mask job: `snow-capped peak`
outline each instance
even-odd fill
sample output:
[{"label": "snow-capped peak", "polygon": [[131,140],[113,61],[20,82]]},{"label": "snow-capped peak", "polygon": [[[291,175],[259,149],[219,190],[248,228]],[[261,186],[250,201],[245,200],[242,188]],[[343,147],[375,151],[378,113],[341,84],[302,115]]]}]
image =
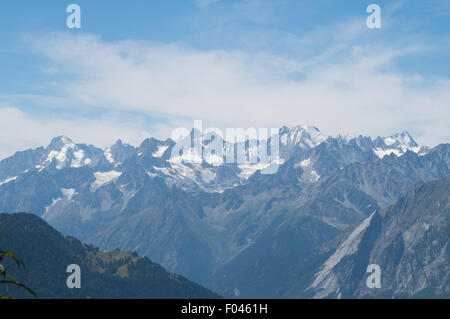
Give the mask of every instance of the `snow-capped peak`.
[{"label": "snow-capped peak", "polygon": [[60,150],[65,147],[71,148],[75,147],[75,143],[69,138],[65,136],[59,136],[54,138],[53,138],[49,146],[48,145],[48,149],[55,150]]},{"label": "snow-capped peak", "polygon": [[106,147],[104,151],[104,155],[108,162],[112,164],[115,164],[116,163],[114,159],[111,151],[111,147]]},{"label": "snow-capped peak", "polygon": [[400,156],[407,152],[407,151],[411,151],[416,153],[420,152],[421,149],[408,132],[405,131],[391,136],[382,138],[377,138],[375,141],[377,147],[373,150],[378,157],[382,158],[387,155],[395,154],[396,156]]},{"label": "snow-capped peak", "polygon": [[43,163],[38,167],[47,167],[56,161],[56,168],[61,169],[65,167],[69,167],[78,168],[92,163],[92,160],[86,156],[86,152],[80,146],[76,144],[69,138],[65,136],[60,136],[53,139],[50,144],[47,148],[47,156]]},{"label": "snow-capped peak", "polygon": [[283,126],[280,130],[280,141],[282,145],[287,147],[292,146],[298,146],[302,148],[312,148],[316,146],[325,141],[329,137],[321,133],[319,129],[313,126],[298,126],[290,128]]},{"label": "snow-capped peak", "polygon": [[413,139],[409,133],[405,131],[406,132],[399,133],[392,136],[383,138],[384,141],[386,145],[391,146],[400,145],[398,146],[403,146],[407,148],[412,148],[420,146],[413,140]]}]

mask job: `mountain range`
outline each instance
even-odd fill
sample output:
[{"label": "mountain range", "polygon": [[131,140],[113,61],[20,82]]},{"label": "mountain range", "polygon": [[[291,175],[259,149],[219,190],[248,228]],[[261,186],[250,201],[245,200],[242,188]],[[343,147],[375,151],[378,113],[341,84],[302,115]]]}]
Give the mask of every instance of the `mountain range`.
[{"label": "mountain range", "polygon": [[[216,276],[216,287],[222,289],[230,298],[237,290],[241,296],[249,298],[264,298],[268,296],[275,298],[450,298],[450,243],[450,176],[443,179],[418,184],[395,204],[387,208],[375,212],[363,220],[352,225],[332,239],[309,251],[301,250],[273,249],[264,255],[260,252],[270,249],[270,245],[288,245],[287,238],[297,243],[305,239],[299,236],[286,237],[286,231],[271,238],[253,250],[251,255],[247,254],[248,261],[243,268],[237,260]],[[368,265],[379,265],[381,272],[381,287],[377,289],[368,289],[367,282],[369,274],[366,272]],[[314,234],[314,229],[309,232]]]},{"label": "mountain range", "polygon": [[[204,299],[221,298],[217,294],[194,283],[181,276],[168,272],[162,267],[135,253],[116,250],[108,252],[102,251],[89,245],[84,244],[72,237],[65,237],[51,227],[39,217],[31,214],[17,213],[19,214],[0,214],[0,247],[11,251],[19,256],[26,266],[25,270],[17,268],[14,262],[6,260],[2,262],[10,274],[31,288],[40,299],[54,298],[59,299],[90,299],[94,298],[123,299],[135,298]],[[69,289],[66,282],[70,274],[66,270],[69,265],[78,265],[80,269],[80,289]],[[6,294],[5,285],[0,286],[0,295],[7,295],[16,298],[34,298],[26,290],[9,286]]]},{"label": "mountain range", "polygon": [[[446,178],[450,173],[449,143],[430,148],[419,146],[407,132],[383,138],[336,136],[325,136],[316,127],[300,126],[294,128],[282,127],[274,138],[279,138],[278,171],[274,174],[262,174],[262,165],[227,163],[205,159],[198,163],[186,163],[171,156],[176,143],[170,139],[163,141],[149,138],[136,148],[120,141],[105,149],[75,143],[66,137],[56,137],[48,146],[16,153],[0,162],[0,211],[12,213],[26,211],[41,217],[59,231],[105,250],[121,249],[135,251],[164,266],[170,271],[179,273],[226,296],[245,297],[330,297],[365,296],[353,288],[341,287],[346,280],[336,275],[334,281],[315,281],[306,294],[303,290],[308,278],[301,275],[295,280],[289,276],[298,273],[293,269],[299,262],[288,262],[291,255],[298,257],[306,274],[316,275],[328,253],[316,254],[330,242],[337,243],[353,227],[381,219],[380,214],[415,189],[415,184]],[[400,289],[385,293],[397,296],[411,293]],[[210,139],[205,135],[202,146],[204,151],[209,148]],[[254,150],[246,143],[246,156]],[[287,282],[299,285],[290,287]]]}]

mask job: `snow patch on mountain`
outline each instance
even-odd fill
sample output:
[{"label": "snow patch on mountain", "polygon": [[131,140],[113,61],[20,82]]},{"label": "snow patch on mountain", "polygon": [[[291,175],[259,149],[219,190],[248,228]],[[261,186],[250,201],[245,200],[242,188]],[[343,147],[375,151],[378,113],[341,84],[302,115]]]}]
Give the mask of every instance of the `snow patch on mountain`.
[{"label": "snow patch on mountain", "polygon": [[302,175],[301,179],[298,180],[301,181],[308,181],[312,183],[313,183],[317,182],[320,178],[321,177],[317,172],[317,171],[313,169],[313,164],[312,160],[309,158],[296,163],[294,166],[295,169],[301,168],[303,172]]},{"label": "snow patch on mountain", "polygon": [[311,176],[314,182],[317,182],[320,178],[321,176],[314,170],[311,171]]},{"label": "snow patch on mountain", "polygon": [[37,166],[42,167],[46,167],[54,161],[56,161],[56,167],[58,170],[62,169],[66,167],[79,168],[88,165],[92,165],[92,160],[86,157],[85,151],[84,151],[70,139],[64,136],[62,136],[54,139],[48,148],[49,151],[47,157],[44,162]]},{"label": "snow patch on mountain", "polygon": [[76,146],[73,142],[73,141],[68,138],[64,136],[57,138],[52,141],[52,144],[56,144],[57,148],[57,149],[50,151],[45,162],[51,163],[54,159],[55,160],[57,161],[57,169],[62,169],[64,166],[67,159],[67,154],[70,149],[74,149]]},{"label": "snow patch on mountain", "polygon": [[265,163],[245,163],[238,166],[238,167],[241,171],[239,175],[241,181],[246,181],[258,171],[260,171],[268,168],[272,165],[274,164],[278,165],[282,165],[285,163],[285,159],[278,158],[277,159],[271,162]]},{"label": "snow patch on mountain", "polygon": [[398,144],[407,147],[416,147],[418,146],[416,142],[411,137],[408,132],[402,132],[389,137],[387,137],[383,139],[386,145],[390,146],[396,144]]},{"label": "snow patch on mountain", "polygon": [[393,154],[399,157],[406,153],[407,151],[411,151],[417,153],[421,152],[421,147],[415,142],[408,132],[402,132],[388,137],[380,138],[374,141],[378,144],[376,148],[373,149],[374,153],[381,159],[386,156]]},{"label": "snow patch on mountain", "polygon": [[291,146],[298,146],[302,148],[312,148],[316,146],[325,141],[328,137],[320,132],[320,130],[315,127],[307,126],[298,126],[291,128],[284,126],[280,131],[279,135],[281,144],[286,147]]},{"label": "snow patch on mountain", "polygon": [[241,171],[239,175],[240,179],[242,180],[246,180],[248,179],[258,171],[266,168],[270,166],[270,164],[266,163],[259,163],[255,164],[245,163],[247,164],[242,164],[238,166]]},{"label": "snow patch on mountain", "polygon": [[153,157],[159,158],[162,157],[169,147],[170,146],[160,145],[157,150],[157,151],[153,153]]},{"label": "snow patch on mountain", "polygon": [[47,222],[49,218],[53,217],[56,213],[51,210],[54,206],[58,203],[64,199],[60,197],[59,198],[53,199],[52,204],[46,207],[45,210],[44,214],[42,215],[42,219],[47,220]]},{"label": "snow patch on mountain", "polygon": [[407,151],[411,151],[415,153],[419,153],[422,149],[419,147],[413,147],[409,148],[404,146],[400,146],[399,149],[387,149],[377,148],[373,150],[376,155],[381,159],[392,154],[393,154],[398,157],[404,155]]},{"label": "snow patch on mountain", "polygon": [[77,194],[73,188],[71,189],[63,189],[65,188],[61,189],[61,191],[64,197],[68,200],[72,200],[73,196]]},{"label": "snow patch on mountain", "polygon": [[17,179],[18,177],[16,176],[14,177],[12,177],[5,180],[1,182],[0,181],[0,186],[6,184],[7,184]]},{"label": "snow patch on mountain", "polygon": [[205,162],[213,166],[220,166],[224,164],[224,158],[214,154],[207,154],[204,158]]},{"label": "snow patch on mountain", "polygon": [[147,171],[146,174],[151,178],[155,178],[159,176],[160,175],[150,172]]},{"label": "snow patch on mountain", "polygon": [[74,168],[78,168],[83,166],[83,164],[88,165],[89,165],[90,161],[91,160],[87,159],[83,162],[83,159],[85,155],[83,150],[79,150],[73,153],[74,157],[74,158],[71,163],[70,167]]},{"label": "snow patch on mountain", "polygon": [[108,162],[112,164],[115,164],[116,162],[113,157],[111,150],[111,147],[107,147],[104,151],[104,155]]},{"label": "snow patch on mountain", "polygon": [[307,159],[305,160],[304,160],[297,164],[296,167],[307,167],[311,165],[311,159]]},{"label": "snow patch on mountain", "polygon": [[94,191],[103,186],[115,181],[116,180],[120,177],[122,173],[120,172],[114,171],[111,171],[107,172],[98,172],[94,173],[94,177],[96,178],[95,182],[91,185],[91,190]]},{"label": "snow patch on mountain", "polygon": [[395,156],[399,157],[403,154],[402,153],[400,150],[394,149],[390,149],[384,150],[380,148],[377,148],[373,150],[377,156],[381,159],[392,154],[397,155]]},{"label": "snow patch on mountain", "polygon": [[192,163],[198,164],[202,163],[203,159],[202,154],[197,153],[194,148],[190,150],[186,150],[182,155],[178,156],[173,156],[169,159],[169,163],[171,163],[171,165],[183,165],[183,163],[194,164]]}]

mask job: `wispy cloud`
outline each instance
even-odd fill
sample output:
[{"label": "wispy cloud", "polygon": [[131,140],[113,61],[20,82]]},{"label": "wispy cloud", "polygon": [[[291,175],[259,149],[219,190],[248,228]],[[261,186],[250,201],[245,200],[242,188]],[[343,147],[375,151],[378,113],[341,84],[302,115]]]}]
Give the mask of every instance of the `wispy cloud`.
[{"label": "wispy cloud", "polygon": [[[405,34],[405,38],[394,41],[382,31],[371,32],[365,26],[363,17],[353,17],[330,25],[321,25],[300,34],[268,29],[261,33],[262,38],[252,38],[250,34],[240,35],[243,42],[270,42],[277,50],[264,50],[256,45],[250,50],[244,45],[238,49],[196,49],[185,42],[160,43],[141,41],[106,41],[95,35],[83,34],[55,33],[28,39],[32,51],[45,60],[39,69],[45,69],[47,82],[40,83],[46,93],[39,96],[26,94],[0,97],[5,104],[0,110],[4,124],[0,129],[2,135],[22,127],[29,127],[11,140],[10,146],[0,145],[0,156],[15,149],[38,143],[44,144],[54,135],[66,134],[81,141],[105,145],[120,137],[137,144],[144,136],[168,137],[173,128],[192,125],[193,119],[201,119],[210,126],[225,127],[269,127],[304,124],[315,125],[328,134],[348,133],[377,136],[408,130],[424,144],[432,145],[450,140],[448,119],[450,115],[450,79],[412,72],[404,73],[397,63],[412,56],[433,55],[436,49],[421,35]],[[136,114],[164,119],[157,124],[134,121]],[[405,3],[399,0],[390,11],[394,12]],[[259,1],[248,1],[237,5],[255,5]],[[46,108],[45,116],[37,116],[44,104]],[[101,109],[101,116],[85,115]],[[31,101],[38,106],[34,112],[29,110]],[[387,25],[396,23],[391,13]],[[63,116],[65,110],[70,110],[71,116]],[[34,136],[31,129],[41,132]]]},{"label": "wispy cloud", "polygon": [[354,45],[324,53],[323,57],[299,60],[268,54],[248,54],[244,52],[215,50],[201,51],[174,44],[162,45],[132,41],[107,43],[94,36],[69,36],[65,34],[54,34],[35,43],[35,49],[50,60],[69,80],[60,84],[60,92],[64,92],[70,100],[93,107],[108,107],[123,110],[137,111],[168,118],[202,119],[221,126],[275,126],[284,124],[293,125],[303,123],[314,124],[332,133],[343,132],[375,135],[390,133],[397,130],[410,129],[426,143],[436,143],[448,139],[448,122],[450,94],[448,79],[433,79],[431,84],[416,75],[404,75],[392,68],[395,60],[420,51],[421,47],[417,45],[399,48],[380,45]]},{"label": "wispy cloud", "polygon": [[143,129],[135,128],[133,124],[122,119],[108,117],[88,119],[80,117],[72,117],[50,116],[44,118],[33,116],[14,107],[4,105],[0,105],[0,135],[7,138],[0,139],[0,159],[11,155],[17,151],[40,146],[48,144],[52,138],[58,135],[66,135],[81,143],[92,144],[102,147],[110,145],[120,138],[125,141],[135,144],[139,144],[144,138],[150,136],[149,132]]},{"label": "wispy cloud", "polygon": [[196,3],[201,7],[206,7],[211,4],[219,1],[223,1],[221,0],[195,0]]}]

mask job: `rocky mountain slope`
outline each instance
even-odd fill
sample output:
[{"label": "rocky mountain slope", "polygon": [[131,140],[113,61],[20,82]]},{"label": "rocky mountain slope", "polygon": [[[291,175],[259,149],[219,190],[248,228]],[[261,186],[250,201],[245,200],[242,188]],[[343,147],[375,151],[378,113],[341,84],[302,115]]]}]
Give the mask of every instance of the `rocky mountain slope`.
[{"label": "rocky mountain slope", "polygon": [[[18,213],[12,215],[0,214],[0,248],[16,253],[26,264],[26,271],[17,269],[14,264],[5,260],[3,263],[11,274],[30,287],[35,291],[39,298],[138,298],[219,298],[220,296],[207,289],[180,276],[166,271],[163,267],[133,253],[116,250],[109,252],[101,251],[89,245],[84,244],[72,237],[65,237],[52,228],[44,221],[35,215]],[[66,267],[73,264],[79,265],[81,269],[81,289],[69,289],[66,284],[67,277],[71,274],[66,272]],[[8,294],[17,298],[28,298],[33,297],[24,290],[9,287]],[[6,295],[5,285],[0,285],[0,295]]]},{"label": "rocky mountain slope", "polygon": [[[246,261],[231,263],[216,276],[216,285],[227,297],[237,297],[236,292],[243,298],[427,298],[450,298],[449,244],[450,238],[450,176],[444,179],[418,184],[395,204],[383,210],[375,212],[362,221],[351,226],[330,240],[310,251],[291,248],[299,245],[306,238],[296,235],[285,237],[291,233],[286,231],[273,236],[267,244],[260,247]],[[368,288],[367,283],[369,276],[367,266],[377,264],[381,271],[381,288]],[[267,250],[269,247],[286,244],[290,241],[294,243],[290,245],[291,249]],[[316,234],[313,228],[304,221],[309,232],[300,232]],[[247,267],[241,267],[244,262]]]},{"label": "rocky mountain slope", "polygon": [[[316,298],[331,297],[353,298],[378,297],[392,297],[403,298],[407,297],[442,298],[450,298],[450,177],[445,179],[418,185],[397,203],[385,210],[373,214],[356,227],[333,251],[332,255],[323,263],[307,290],[311,290]],[[369,264],[378,264],[382,272],[381,287],[377,289],[368,289],[366,282],[367,276],[366,269]]]},{"label": "rocky mountain slope", "polygon": [[[66,137],[55,138],[48,147],[18,153],[0,162],[0,211],[16,212],[27,211],[40,216],[61,232],[108,250],[117,248],[135,251],[154,260],[170,270],[225,293],[236,288],[227,285],[257,264],[270,264],[263,261],[269,258],[282,260],[287,254],[307,254],[349,227],[365,219],[373,213],[394,204],[418,182],[443,178],[450,174],[450,144],[443,144],[433,148],[420,147],[407,132],[384,138],[325,136],[317,128],[301,126],[293,128],[282,127],[278,134],[269,139],[279,138],[280,153],[276,159],[279,169],[273,174],[262,174],[263,166],[252,163],[227,163],[212,160],[207,156],[196,163],[187,163],[172,156],[175,141],[147,139],[138,148],[119,142],[103,150],[91,146],[76,144]],[[203,136],[202,149],[207,155],[212,142],[209,136]],[[245,147],[246,155],[255,151],[250,142]],[[229,142],[223,142],[223,148],[230,147]]]}]

